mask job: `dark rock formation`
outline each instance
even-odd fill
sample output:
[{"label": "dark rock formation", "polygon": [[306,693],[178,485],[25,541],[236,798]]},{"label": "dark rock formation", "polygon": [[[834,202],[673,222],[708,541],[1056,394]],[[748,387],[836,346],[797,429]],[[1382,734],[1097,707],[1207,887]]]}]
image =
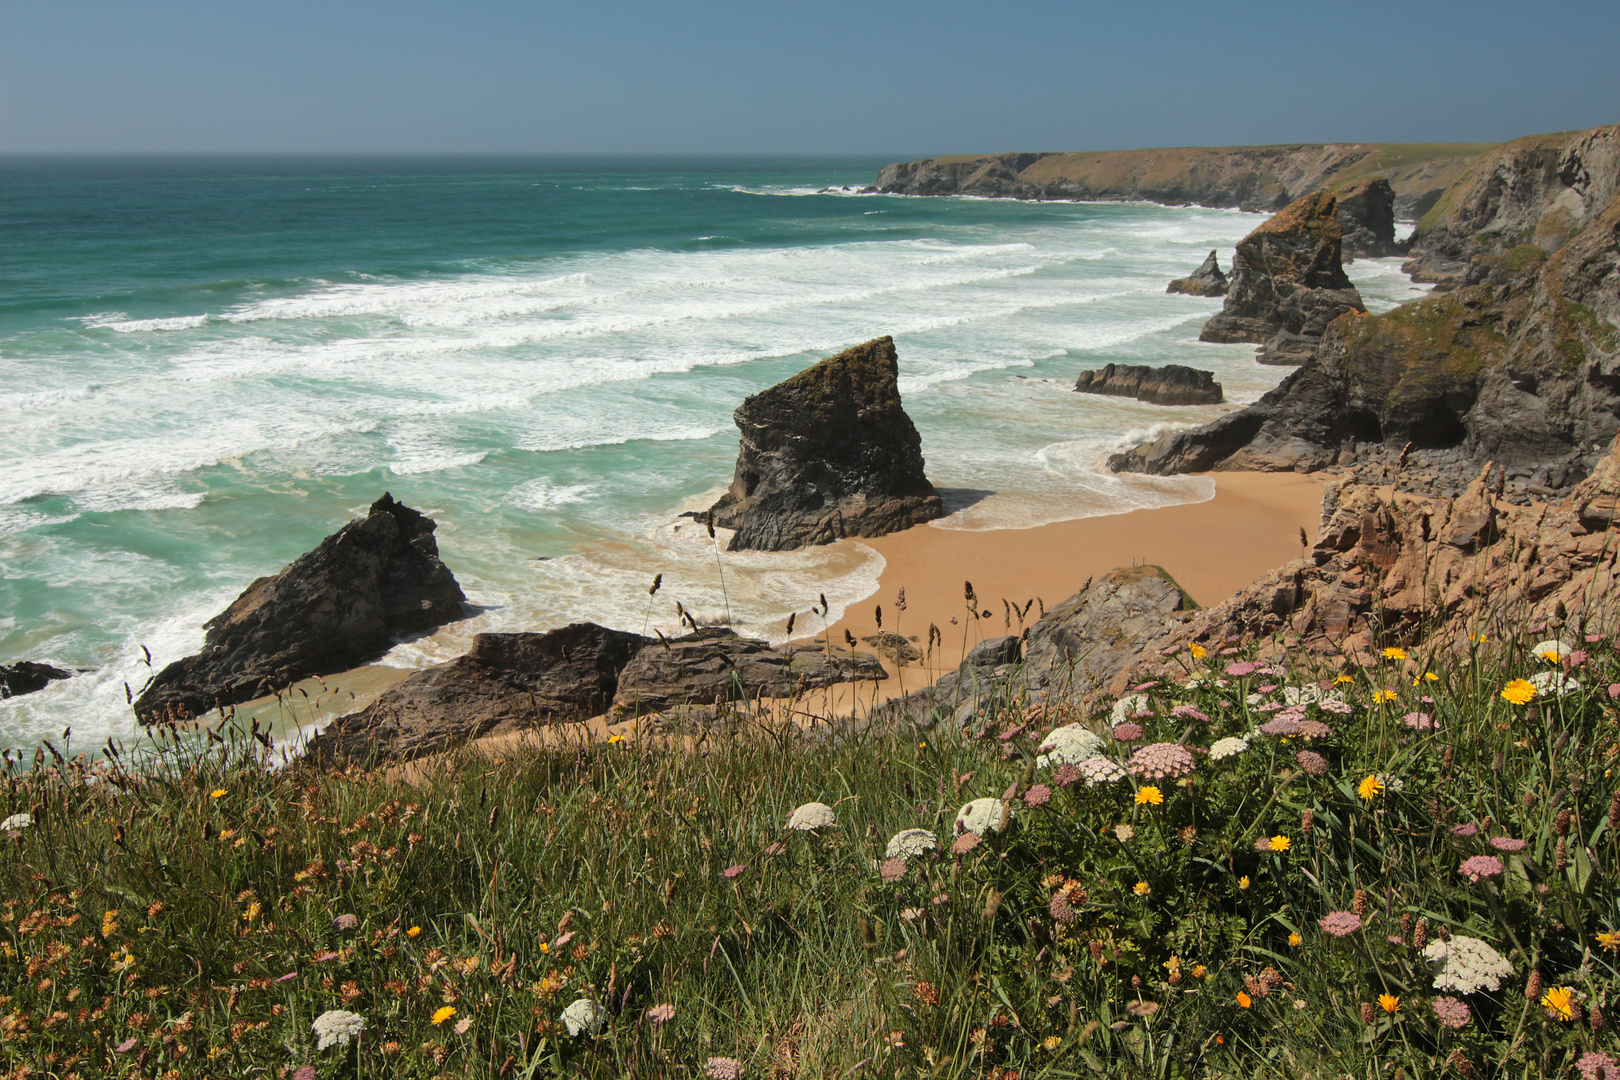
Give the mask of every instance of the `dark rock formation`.
[{"label": "dark rock formation", "polygon": [[1063,689],[1068,696],[1078,696],[1091,687],[1105,684],[1137,658],[1146,643],[1162,633],[1167,623],[1198,607],[1164,571],[1156,565],[1116,569],[1049,610],[1030,630],[1024,652],[1026,666],[1042,674],[1042,681],[1068,682]]},{"label": "dark rock formation", "polygon": [[743,638],[726,628],[704,628],[693,634],[643,646],[621,672],[613,707],[618,715],[632,715],[664,711],[679,705],[712,705],[717,702],[769,698],[789,698],[800,692],[847,682],[885,679],[888,674],[877,659],[868,653],[829,649],[821,643],[795,643],[776,650],[763,641]]},{"label": "dark rock formation", "polygon": [[1210,372],[1174,364],[1158,367],[1110,364],[1101,369],[1080,372],[1075,391],[1113,396],[1130,397],[1153,404],[1168,405],[1216,404],[1223,402],[1223,391]]},{"label": "dark rock formation", "polygon": [[404,761],[463,745],[477,738],[600,715],[607,710],[617,690],[620,671],[649,639],[585,622],[544,633],[489,633],[476,635],[471,651],[456,660],[414,673],[386,691],[367,707],[335,720],[309,744],[305,757],[319,764],[372,764]]},{"label": "dark rock formation", "polygon": [[71,677],[72,672],[43,663],[31,661],[21,661],[12,665],[0,665],[0,700],[39,691],[51,682]]},{"label": "dark rock formation", "polygon": [[1208,322],[1200,333],[1200,341],[1268,343],[1279,332],[1318,339],[1333,319],[1346,312],[1366,310],[1359,295],[1344,272],[1341,259],[1341,228],[1336,216],[1337,201],[1330,193],[1318,192],[1301,197],[1250,233],[1237,247],[1223,310]]},{"label": "dark rock formation", "polygon": [[1227,276],[1220,269],[1216,251],[1212,250],[1198,268],[1188,277],[1172,280],[1167,287],[1167,293],[1193,295],[1207,297],[1225,296],[1228,286]]},{"label": "dark rock formation", "polygon": [[1346,262],[1360,257],[1385,257],[1400,254],[1395,238],[1395,193],[1387,178],[1381,176],[1357,181],[1335,191],[1337,202],[1336,216],[1342,229],[1342,254]]},{"label": "dark rock formation", "polygon": [[891,165],[881,171],[875,186],[879,192],[924,195],[966,195],[1036,199],[1041,197],[1040,188],[1019,179],[1018,174],[1046,155],[1037,153],[1016,153],[980,157],[935,159]]},{"label": "dark rock formation", "polygon": [[733,414],[741,433],[741,447],[731,488],[712,509],[714,524],[735,530],[729,550],[784,550],[856,536],[882,536],[943,515],[941,498],[926,477],[918,433],[902,407],[897,383],[898,365],[892,338],[884,337],[846,350],[747,400]]},{"label": "dark rock formation", "polygon": [[336,673],[378,657],[400,636],[421,632],[459,618],[464,597],[451,572],[438,558],[433,521],[383,494],[363,520],[351,522],[276,575],[255,580],[225,611],[208,622],[203,651],[165,666],[135,702],[136,715],[146,722],[192,715],[266,694],[306,677]]}]

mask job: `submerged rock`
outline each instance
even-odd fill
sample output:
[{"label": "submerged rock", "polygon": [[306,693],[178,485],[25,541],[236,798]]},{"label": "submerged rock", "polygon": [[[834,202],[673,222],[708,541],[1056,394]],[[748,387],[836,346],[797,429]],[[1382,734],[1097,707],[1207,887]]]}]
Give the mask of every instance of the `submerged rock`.
[{"label": "submerged rock", "polygon": [[21,661],[11,665],[0,665],[0,699],[8,698],[36,692],[43,689],[51,682],[71,677],[72,672],[49,664],[31,661]]},{"label": "submerged rock", "polygon": [[850,537],[883,535],[943,516],[939,494],[925,476],[919,434],[900,404],[897,356],[891,337],[883,337],[844,351],[744,401],[733,415],[742,437],[734,478],[726,495],[712,508],[714,525],[736,530],[729,550],[786,550]]},{"label": "submerged rock", "polygon": [[311,742],[305,756],[319,764],[401,762],[463,745],[477,738],[595,716],[607,711],[618,688],[620,671],[649,639],[586,622],[543,633],[488,633],[476,635],[471,652],[451,662],[411,674],[361,710],[336,719]]},{"label": "submerged rock", "polygon": [[351,522],[275,575],[256,580],[223,612],[208,622],[203,651],[165,666],[133,704],[143,723],[192,716],[273,692],[305,677],[333,674],[377,658],[403,635],[421,632],[461,617],[464,596],[451,571],[439,560],[432,520],[384,494],[361,520]]},{"label": "submerged rock", "polygon": [[762,640],[742,638],[727,628],[704,628],[691,635],[643,645],[621,672],[614,704],[619,715],[659,712],[681,705],[714,705],[717,700],[730,701],[764,698],[789,698],[804,690],[817,689],[843,682],[885,679],[888,673],[872,654],[832,649],[817,643],[794,643],[775,650]]},{"label": "submerged rock", "polygon": [[1200,266],[1188,277],[1172,280],[1167,287],[1167,293],[1214,297],[1224,296],[1228,288],[1228,280],[1218,264],[1217,251],[1212,250]]},{"label": "submerged rock", "polygon": [[1114,396],[1131,397],[1149,403],[1163,405],[1217,404],[1223,402],[1223,390],[1211,372],[1174,364],[1157,367],[1110,364],[1101,369],[1080,372],[1075,391]]}]

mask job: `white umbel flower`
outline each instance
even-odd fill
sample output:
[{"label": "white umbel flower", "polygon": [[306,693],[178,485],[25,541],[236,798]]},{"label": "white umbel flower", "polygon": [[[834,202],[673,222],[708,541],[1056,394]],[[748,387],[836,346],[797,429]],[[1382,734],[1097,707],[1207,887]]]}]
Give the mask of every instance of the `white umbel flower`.
[{"label": "white umbel flower", "polygon": [[981,798],[972,801],[961,807],[955,820],[956,832],[970,831],[981,835],[1003,831],[1009,814],[1006,805],[996,798]]},{"label": "white umbel flower", "polygon": [[595,1036],[606,1023],[607,1015],[604,1009],[591,998],[579,998],[564,1009],[561,1018],[569,1035],[575,1037],[582,1035]]},{"label": "white umbel flower", "polygon": [[1249,747],[1248,738],[1231,736],[1218,740],[1210,747],[1209,754],[1211,761],[1216,761],[1245,752]]},{"label": "white umbel flower", "polygon": [[33,825],[34,819],[30,813],[23,812],[11,815],[0,822],[0,831],[13,832],[19,832]]},{"label": "white umbel flower", "polygon": [[1038,767],[1054,767],[1066,764],[1075,764],[1103,753],[1107,747],[1101,737],[1079,723],[1072,723],[1055,729],[1043,738],[1036,761]]},{"label": "white umbel flower", "polygon": [[1546,696],[1561,697],[1580,689],[1581,683],[1573,676],[1561,670],[1549,670],[1535,673],[1530,676],[1528,681],[1535,687],[1538,697]]},{"label": "white umbel flower", "polygon": [[1465,994],[1483,990],[1496,991],[1514,972],[1513,965],[1487,943],[1469,936],[1453,935],[1449,941],[1439,940],[1431,941],[1423,950],[1425,958],[1433,965],[1435,990],[1451,990]]},{"label": "white umbel flower", "polygon": [[1126,696],[1116,701],[1111,711],[1111,721],[1115,725],[1125,722],[1133,714],[1147,710],[1150,706],[1149,698],[1145,694],[1135,693]]},{"label": "white umbel flower", "polygon": [[802,805],[793,810],[789,816],[786,827],[790,830],[803,831],[813,831],[833,826],[836,822],[834,811],[830,806],[820,802],[811,802]]},{"label": "white umbel flower", "polygon": [[916,828],[902,831],[891,838],[888,842],[885,855],[886,859],[918,857],[937,848],[938,842],[934,833],[926,829]]},{"label": "white umbel flower", "polygon": [[328,1010],[315,1019],[311,1028],[318,1038],[317,1049],[323,1050],[331,1046],[345,1046],[365,1029],[366,1025],[362,1016],[345,1010]]}]

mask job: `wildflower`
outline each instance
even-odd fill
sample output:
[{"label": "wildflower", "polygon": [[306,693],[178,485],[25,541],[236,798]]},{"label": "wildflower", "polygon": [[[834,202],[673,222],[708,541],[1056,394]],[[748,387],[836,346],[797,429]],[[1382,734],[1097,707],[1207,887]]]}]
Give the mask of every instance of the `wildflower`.
[{"label": "wildflower", "polygon": [[1328,725],[1320,721],[1307,719],[1298,721],[1297,733],[1300,737],[1308,739],[1325,738],[1333,735],[1333,729]]},{"label": "wildflower", "polygon": [[993,798],[980,798],[963,805],[956,816],[955,827],[957,832],[966,831],[981,835],[987,832],[1000,832],[1006,825],[1008,818],[1007,808],[1000,800]]},{"label": "wildflower", "polygon": [[662,1024],[667,1022],[675,1016],[675,1007],[668,1003],[662,1003],[649,1008],[644,1015],[649,1022],[656,1024]]},{"label": "wildflower", "polygon": [[1051,1035],[1043,1039],[1041,1043],[1042,1048],[1048,1051],[1055,1051],[1062,1043],[1062,1037],[1057,1035]]},{"label": "wildflower", "polygon": [[1296,760],[1303,771],[1309,775],[1317,777],[1325,777],[1329,771],[1328,761],[1320,754],[1313,751],[1302,750],[1296,753]]},{"label": "wildflower", "polygon": [[1114,726],[1111,732],[1113,739],[1120,742],[1133,742],[1143,738],[1144,730],[1140,724],[1133,722],[1126,722]]},{"label": "wildflower", "polygon": [[1050,801],[1052,790],[1047,784],[1034,784],[1023,794],[1026,805],[1034,807],[1043,805]]},{"label": "wildflower", "polygon": [[1347,674],[1340,674],[1333,680],[1335,685],[1342,685],[1351,684],[1354,682],[1354,678]]},{"label": "wildflower", "polygon": [[1324,932],[1336,937],[1345,937],[1361,929],[1362,923],[1360,916],[1352,911],[1334,911],[1319,920],[1319,924]]},{"label": "wildflower", "polygon": [[573,1038],[580,1035],[595,1036],[605,1024],[607,1017],[605,1010],[590,998],[578,998],[563,1010],[561,1017],[568,1034]]},{"label": "wildflower", "polygon": [[1369,804],[1380,794],[1385,790],[1385,784],[1375,775],[1368,775],[1358,784],[1357,791],[1359,797]]},{"label": "wildflower", "polygon": [[1490,839],[1491,846],[1499,851],[1510,853],[1522,852],[1527,845],[1525,840],[1500,836]]},{"label": "wildflower", "polygon": [[1581,684],[1574,676],[1562,671],[1545,671],[1533,674],[1528,681],[1538,694],[1550,693],[1560,697],[1579,689]]},{"label": "wildflower", "polygon": [[1225,668],[1226,674],[1233,677],[1246,677],[1259,669],[1259,665],[1249,661],[1230,661]]},{"label": "wildflower", "polygon": [[1170,715],[1175,718],[1187,718],[1194,719],[1204,722],[1211,722],[1211,718],[1191,704],[1178,704],[1171,709]]},{"label": "wildflower", "polygon": [[1440,681],[1440,677],[1434,672],[1425,672],[1424,674],[1413,678],[1412,685],[1417,686],[1424,682],[1436,682]]},{"label": "wildflower", "polygon": [[1576,1063],[1576,1067],[1583,1080],[1620,1080],[1620,1063],[1608,1054],[1596,1051],[1586,1051]]},{"label": "wildflower", "polygon": [[1481,878],[1500,876],[1504,870],[1504,865],[1501,859],[1495,856],[1477,855],[1465,860],[1460,866],[1458,872],[1467,877],[1474,883],[1478,883]]},{"label": "wildflower", "polygon": [[1207,655],[1207,649],[1195,642],[1189,642],[1188,647],[1189,651],[1194,659],[1204,659]]},{"label": "wildflower", "polygon": [[1085,779],[1088,786],[1093,786],[1122,779],[1127,775],[1124,769],[1109,758],[1098,756],[1080,762],[1078,768],[1080,775]]},{"label": "wildflower", "polygon": [[1145,881],[1137,881],[1133,887],[1133,892],[1138,896],[1147,896],[1151,891],[1151,886]]},{"label": "wildflower", "polygon": [[1249,743],[1246,738],[1238,737],[1226,737],[1216,741],[1210,748],[1209,753],[1211,761],[1216,761],[1242,753],[1248,749]]},{"label": "wildflower", "polygon": [[1472,1017],[1468,1005],[1460,999],[1452,996],[1440,996],[1433,1001],[1432,1007],[1439,1022],[1448,1028],[1459,1029],[1466,1026]]},{"label": "wildflower", "polygon": [[1528,704],[1536,695],[1536,689],[1529,681],[1522,679],[1516,679],[1506,683],[1499,696],[1513,704],[1520,705]]},{"label": "wildflower", "polygon": [[1397,647],[1387,647],[1382,652],[1382,657],[1387,660],[1398,661],[1408,659],[1408,655],[1404,649]]},{"label": "wildflower", "polygon": [[1324,699],[1320,704],[1322,709],[1340,715],[1348,715],[1353,711],[1353,707],[1348,703],[1341,700],[1333,699]]},{"label": "wildflower", "polygon": [[1434,940],[1423,947],[1423,955],[1434,968],[1433,987],[1438,990],[1450,990],[1466,995],[1481,990],[1496,991],[1513,972],[1513,966],[1493,948],[1479,939],[1463,935],[1453,935],[1450,940]]},{"label": "wildflower", "polygon": [[1291,932],[1288,938],[1288,942],[1291,947],[1298,947],[1303,941],[1302,934],[1301,936],[1297,931]]},{"label": "wildflower", "polygon": [[431,1021],[433,1025],[437,1026],[442,1024],[456,1014],[456,1009],[452,1006],[447,1005],[440,1008],[434,1012]]},{"label": "wildflower", "polygon": [[1175,779],[1191,774],[1194,765],[1191,753],[1179,743],[1160,742],[1144,746],[1135,752],[1129,762],[1130,771],[1136,775],[1151,779]]},{"label": "wildflower", "polygon": [[1055,728],[1044,737],[1038,751],[1037,766],[1042,768],[1067,764],[1076,764],[1103,753],[1107,747],[1102,738],[1078,722]]},{"label": "wildflower", "polygon": [[1540,1004],[1547,1009],[1554,1018],[1564,1022],[1568,1022],[1574,1019],[1574,1007],[1572,991],[1568,988],[1555,986],[1547,989],[1540,999]]},{"label": "wildflower", "polygon": [[1408,726],[1417,730],[1432,730],[1435,726],[1433,719],[1429,714],[1417,711],[1407,713],[1403,717],[1403,722]]},{"label": "wildflower", "polygon": [[224,789],[216,789],[210,792],[210,798],[215,799],[219,799],[225,796],[228,792]]},{"label": "wildflower", "polygon": [[1300,721],[1294,718],[1284,717],[1278,717],[1260,725],[1256,730],[1260,734],[1272,737],[1290,737],[1299,734]]},{"label": "wildflower", "polygon": [[332,921],[332,924],[337,930],[346,932],[355,929],[358,925],[358,920],[356,916],[352,914],[347,913],[336,916]]},{"label": "wildflower", "polygon": [[1135,831],[1134,827],[1127,823],[1116,824],[1113,830],[1116,837],[1121,843],[1127,843],[1135,838]]},{"label": "wildflower", "polygon": [[1398,1012],[1400,1007],[1400,1000],[1398,996],[1392,995],[1387,993],[1379,994],[1378,1001],[1379,1006],[1388,1014],[1392,1015]]},{"label": "wildflower", "polygon": [[459,1035],[465,1034],[473,1026],[473,1017],[469,1015],[459,1020],[454,1027],[455,1033]]},{"label": "wildflower", "polygon": [[726,879],[734,879],[742,874],[747,868],[746,864],[735,864],[728,867],[722,871],[721,876]]},{"label": "wildflower", "polygon": [[1620,949],[1620,933],[1610,932],[1600,932],[1595,935],[1597,942],[1606,950],[1613,950]]},{"label": "wildflower", "polygon": [[1251,884],[1251,879],[1247,874],[1240,877],[1238,885],[1240,890],[1246,890],[1250,888]]},{"label": "wildflower", "polygon": [[1531,647],[1531,654],[1552,663],[1559,663],[1569,654],[1576,651],[1576,646],[1558,639],[1549,639],[1537,643]]},{"label": "wildflower", "polygon": [[1268,842],[1269,850],[1273,852],[1286,852],[1291,846],[1291,841],[1289,837],[1282,835],[1275,835],[1270,838]]},{"label": "wildflower", "polygon": [[920,856],[938,848],[938,842],[934,833],[926,829],[914,828],[897,833],[889,840],[886,848],[885,857],[891,859],[898,858],[903,859]]},{"label": "wildflower", "polygon": [[616,744],[624,741],[624,734],[613,734],[607,741],[608,745]]},{"label": "wildflower", "polygon": [[740,1080],[742,1073],[742,1063],[737,1059],[729,1057],[709,1057],[705,1065],[705,1076],[711,1080]]},{"label": "wildflower", "polygon": [[10,815],[0,822],[0,831],[9,832],[18,832],[32,826],[34,822],[33,816],[29,813],[23,812]]},{"label": "wildflower", "polygon": [[802,805],[793,810],[789,816],[786,827],[790,830],[811,832],[835,825],[836,821],[832,808],[821,802],[811,802]]},{"label": "wildflower", "polygon": [[1252,998],[1245,991],[1238,991],[1236,995],[1236,1002],[1240,1008],[1249,1009],[1252,1007]]},{"label": "wildflower", "polygon": [[1136,805],[1161,805],[1164,801],[1163,796],[1159,788],[1154,786],[1143,786],[1138,788],[1135,797]]},{"label": "wildflower", "polygon": [[420,935],[421,931],[421,927],[413,924],[406,932],[407,937],[414,939]]},{"label": "wildflower", "polygon": [[1383,689],[1373,692],[1372,699],[1374,704],[1379,704],[1394,701],[1397,696],[1396,691],[1389,689]]},{"label": "wildflower", "polygon": [[311,1028],[318,1037],[317,1050],[323,1050],[333,1045],[345,1046],[365,1029],[366,1024],[363,1018],[357,1014],[343,1010],[328,1010],[315,1019]]}]

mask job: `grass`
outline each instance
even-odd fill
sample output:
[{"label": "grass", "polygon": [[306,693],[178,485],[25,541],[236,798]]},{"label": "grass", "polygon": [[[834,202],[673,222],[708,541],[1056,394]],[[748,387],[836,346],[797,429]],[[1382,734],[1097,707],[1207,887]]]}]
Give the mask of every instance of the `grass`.
[{"label": "grass", "polygon": [[[0,818],[27,813],[33,822],[0,834],[0,1057],[11,1077],[693,1076],[810,1077],[1570,1076],[1582,1054],[1620,1054],[1611,1020],[1620,930],[1620,797],[1614,793],[1620,660],[1613,638],[1581,633],[1550,660],[1527,644],[1547,631],[1440,664],[1394,650],[1370,668],[1294,669],[1251,662],[1252,643],[1215,643],[1185,660],[1190,685],[1147,685],[1108,716],[1019,699],[980,713],[965,728],[816,740],[767,721],[713,731],[695,752],[652,740],[458,754],[418,781],[267,766],[269,739],[226,723],[203,745],[168,738],[143,759],[57,755],[7,764]],[[1478,938],[1505,957],[1511,976],[1467,993],[1436,988],[1425,945]],[[1107,765],[1038,761],[1048,730],[1085,720]],[[977,797],[1004,801],[1011,815],[1004,831],[955,835],[957,808]],[[330,1009],[358,1014],[364,1033],[321,1049],[311,1025]],[[913,827],[933,831],[941,846],[917,857],[888,859],[887,839]],[[812,833],[784,829],[793,808],[813,801],[831,806],[838,824]],[[601,1029],[571,1036],[562,1016],[580,998],[604,1011]],[[1534,675],[1545,687],[1521,705],[1502,697],[1512,680]]]}]

